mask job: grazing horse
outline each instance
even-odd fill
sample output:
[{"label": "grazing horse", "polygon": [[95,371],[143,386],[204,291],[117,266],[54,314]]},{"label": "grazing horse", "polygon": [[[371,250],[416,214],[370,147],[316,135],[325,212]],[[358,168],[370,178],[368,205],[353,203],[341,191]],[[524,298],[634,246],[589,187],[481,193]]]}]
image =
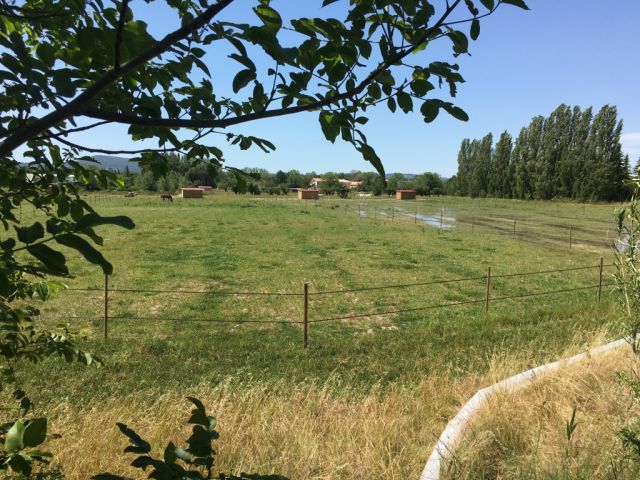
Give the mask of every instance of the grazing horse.
[{"label": "grazing horse", "polygon": [[168,201],[173,202],[173,198],[172,195],[168,194],[163,194],[159,197],[164,201],[165,200],[170,200]]}]

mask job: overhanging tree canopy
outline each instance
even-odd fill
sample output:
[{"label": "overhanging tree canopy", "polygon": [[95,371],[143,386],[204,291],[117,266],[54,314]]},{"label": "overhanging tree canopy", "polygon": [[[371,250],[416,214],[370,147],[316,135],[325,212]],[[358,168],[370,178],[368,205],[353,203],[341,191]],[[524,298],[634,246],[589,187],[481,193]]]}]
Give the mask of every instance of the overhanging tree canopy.
[{"label": "overhanging tree canopy", "polygon": [[[446,86],[451,97],[463,80],[456,65],[430,57],[430,45],[439,39],[451,42],[454,56],[468,53],[468,36],[475,40],[480,32],[480,19],[494,12],[502,3],[527,8],[522,0],[451,0],[436,5],[424,0],[323,0],[321,5],[328,14],[322,18],[291,18],[285,26],[280,12],[267,0],[253,2],[177,0],[145,3],[168,6],[180,27],[159,38],[153,37],[138,11],[142,2],[90,0],[1,0],[0,5],[0,43],[5,51],[2,55],[0,106],[2,112],[0,157],[11,156],[15,149],[26,144],[28,157],[38,161],[58,153],[60,145],[74,155],[81,152],[135,154],[161,172],[163,165],[159,155],[173,150],[218,166],[225,160],[217,138],[210,140],[212,133],[225,133],[227,141],[245,150],[255,145],[266,152],[275,148],[269,141],[235,133],[231,127],[266,118],[317,110],[324,135],[332,142],[339,136],[351,144],[382,173],[383,165],[361,130],[368,108],[384,101],[390,110],[411,111],[418,106],[426,122],[434,121],[441,109],[461,120],[468,119],[464,110],[436,96],[438,87]],[[154,139],[158,146],[131,151],[114,150],[76,143],[73,135],[109,123],[127,125],[132,140]],[[217,88],[219,51],[236,63],[237,71],[229,88]],[[230,15],[238,9],[253,10],[254,23],[239,23]],[[306,10],[317,13],[320,2],[309,2]],[[188,138],[178,130],[191,131]]]}]

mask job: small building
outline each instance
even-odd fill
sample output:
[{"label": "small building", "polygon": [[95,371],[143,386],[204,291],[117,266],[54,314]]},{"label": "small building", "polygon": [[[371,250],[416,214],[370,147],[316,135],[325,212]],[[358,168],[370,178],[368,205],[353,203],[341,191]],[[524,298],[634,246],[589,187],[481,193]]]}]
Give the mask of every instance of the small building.
[{"label": "small building", "polygon": [[399,190],[396,190],[396,199],[399,200],[415,200],[416,198],[416,190],[410,189],[403,189]]},{"label": "small building", "polygon": [[200,185],[202,186],[198,186],[197,188],[202,189],[204,191],[212,191],[212,187],[210,186]]},{"label": "small building", "polygon": [[319,190],[315,189],[299,189],[298,192],[298,199],[305,200],[318,200],[319,196]]},{"label": "small building", "polygon": [[182,198],[203,198],[203,190],[200,188],[181,188]]}]

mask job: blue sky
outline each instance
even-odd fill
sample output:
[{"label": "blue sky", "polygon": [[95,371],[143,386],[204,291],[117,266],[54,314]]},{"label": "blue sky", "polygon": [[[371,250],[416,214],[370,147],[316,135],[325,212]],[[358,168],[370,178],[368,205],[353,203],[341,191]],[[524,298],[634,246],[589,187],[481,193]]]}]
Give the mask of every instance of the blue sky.
[{"label": "blue sky", "polygon": [[[528,0],[531,11],[526,12],[511,6],[503,6],[493,15],[483,20],[479,39],[471,44],[470,55],[456,59],[466,83],[461,85],[455,103],[467,111],[471,120],[465,123],[455,120],[442,112],[433,124],[425,124],[419,114],[389,113],[385,106],[368,111],[370,121],[363,129],[383,161],[387,172],[418,173],[432,170],[446,176],[455,175],[457,150],[462,139],[480,137],[491,131],[496,138],[504,129],[514,135],[536,115],[549,113],[561,103],[598,109],[605,104],[616,105],[624,122],[623,150],[631,156],[632,165],[640,156],[640,63],[637,56],[640,43],[640,0]],[[266,155],[255,148],[245,153],[222,144],[229,164],[238,167],[261,167],[270,170],[328,171],[373,170],[352,147],[339,141],[333,145],[325,140],[317,122],[317,112],[283,118],[262,120],[245,127],[240,131],[269,139],[278,146],[276,152]],[[137,148],[119,130],[107,127],[81,139],[96,146],[119,148]],[[305,11],[310,4],[317,8],[319,1],[274,0],[273,4],[286,14],[313,16],[321,12]],[[171,28],[170,17],[152,4],[144,14],[157,36]],[[451,60],[448,50],[437,49],[431,60]],[[215,70],[221,52],[209,52],[206,60]],[[256,2],[244,0],[237,3],[244,9]],[[238,14],[231,8],[226,17]],[[442,91],[441,96],[448,97],[447,91]]]}]

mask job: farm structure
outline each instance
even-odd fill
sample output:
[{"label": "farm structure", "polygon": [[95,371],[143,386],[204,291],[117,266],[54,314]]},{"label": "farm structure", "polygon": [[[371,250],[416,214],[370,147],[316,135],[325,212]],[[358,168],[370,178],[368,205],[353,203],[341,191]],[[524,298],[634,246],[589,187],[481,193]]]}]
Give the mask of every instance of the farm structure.
[{"label": "farm structure", "polygon": [[298,192],[298,199],[305,200],[317,200],[319,197],[319,190],[315,189],[299,189]]},{"label": "farm structure", "polygon": [[416,198],[416,191],[411,189],[405,189],[401,190],[396,190],[396,199],[399,200],[415,200]]},{"label": "farm structure", "polygon": [[206,186],[202,185],[197,187],[198,188],[204,191],[212,191],[213,188],[210,186]]},{"label": "farm structure", "polygon": [[203,198],[203,190],[200,188],[182,188],[181,190],[182,194],[182,198]]}]

